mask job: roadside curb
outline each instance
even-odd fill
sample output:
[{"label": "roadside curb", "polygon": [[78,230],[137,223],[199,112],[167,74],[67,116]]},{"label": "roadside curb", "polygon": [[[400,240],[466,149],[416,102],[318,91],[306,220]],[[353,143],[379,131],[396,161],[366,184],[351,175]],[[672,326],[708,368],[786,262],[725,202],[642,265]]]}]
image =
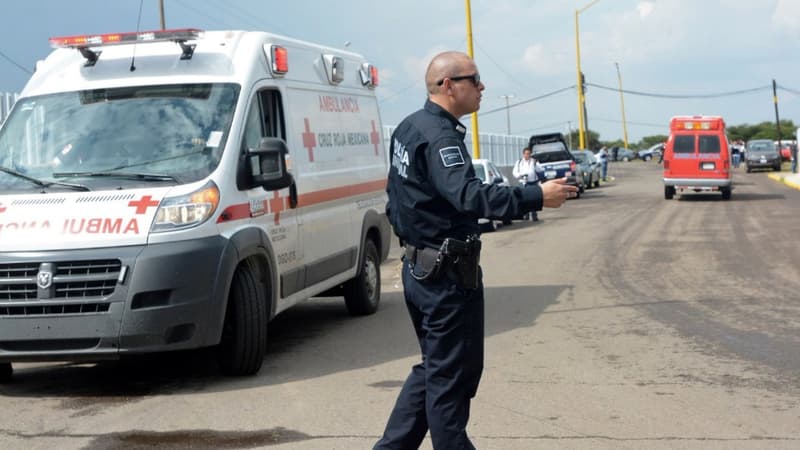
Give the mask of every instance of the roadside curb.
[{"label": "roadside curb", "polygon": [[800,178],[796,176],[790,178],[783,174],[770,173],[772,174],[768,174],[768,177],[773,180],[779,182],[796,189],[800,190]]}]

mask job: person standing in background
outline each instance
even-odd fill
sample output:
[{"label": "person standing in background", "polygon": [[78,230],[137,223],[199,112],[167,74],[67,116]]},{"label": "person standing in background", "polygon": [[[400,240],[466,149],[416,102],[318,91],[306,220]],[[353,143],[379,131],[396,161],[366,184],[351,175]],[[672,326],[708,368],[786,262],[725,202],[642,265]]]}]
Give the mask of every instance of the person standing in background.
[{"label": "person standing in background", "polygon": [[[522,152],[522,158],[516,162],[512,170],[512,174],[519,183],[524,186],[539,184],[538,176],[536,170],[537,162],[532,156],[532,151],[529,147],[525,147]],[[538,221],[538,214],[536,210],[530,212],[528,217],[533,221]]]},{"label": "person standing in background", "polygon": [[600,159],[602,171],[602,181],[606,181],[607,177],[608,157],[608,152],[606,146],[602,146],[600,150],[598,151],[597,156]]}]

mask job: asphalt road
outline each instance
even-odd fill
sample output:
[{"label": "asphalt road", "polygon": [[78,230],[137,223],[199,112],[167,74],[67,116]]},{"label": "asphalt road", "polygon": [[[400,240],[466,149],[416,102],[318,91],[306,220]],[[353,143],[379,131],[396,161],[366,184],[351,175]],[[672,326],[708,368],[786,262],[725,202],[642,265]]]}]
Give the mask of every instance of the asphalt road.
[{"label": "asphalt road", "polygon": [[[469,433],[481,449],[672,449],[800,449],[800,192],[766,178],[766,174],[737,172],[732,200],[700,194],[665,201],[656,163],[612,163],[614,180],[557,210],[543,211],[540,223],[519,222],[484,236],[483,264],[486,288],[486,361],[482,385],[473,404]],[[402,298],[396,249],[382,269],[384,296],[380,311],[371,317],[348,318],[341,299],[312,300],[286,312],[271,324],[269,353],[260,374],[246,378],[221,377],[202,351],[102,364],[17,364],[13,383],[0,386],[0,447],[33,449],[182,448],[368,449],[378,438],[404,378],[420,356]]]}]

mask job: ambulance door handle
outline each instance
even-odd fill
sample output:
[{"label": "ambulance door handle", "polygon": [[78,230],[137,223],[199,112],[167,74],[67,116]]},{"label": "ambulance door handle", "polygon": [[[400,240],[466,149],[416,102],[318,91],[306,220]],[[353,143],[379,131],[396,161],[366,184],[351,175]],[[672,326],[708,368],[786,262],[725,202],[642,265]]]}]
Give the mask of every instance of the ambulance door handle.
[{"label": "ambulance door handle", "polygon": [[293,209],[297,207],[298,203],[298,197],[297,186],[293,177],[292,181],[289,187],[289,206]]}]

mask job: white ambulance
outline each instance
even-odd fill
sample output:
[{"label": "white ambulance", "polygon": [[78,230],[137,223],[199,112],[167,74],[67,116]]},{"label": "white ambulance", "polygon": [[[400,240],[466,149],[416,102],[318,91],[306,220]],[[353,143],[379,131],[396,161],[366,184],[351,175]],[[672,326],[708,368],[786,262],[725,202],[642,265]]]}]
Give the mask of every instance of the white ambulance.
[{"label": "white ambulance", "polygon": [[351,315],[375,313],[380,299],[380,264],[388,256],[391,229],[385,216],[387,164],[376,97],[377,69],[357,54],[262,32],[182,29],[51,38],[55,50],[40,63],[0,131],[0,379],[10,379],[14,361],[112,360],[124,355],[217,346],[221,371],[231,374],[257,373],[265,356],[268,322],[285,309],[311,296],[342,295]]}]

